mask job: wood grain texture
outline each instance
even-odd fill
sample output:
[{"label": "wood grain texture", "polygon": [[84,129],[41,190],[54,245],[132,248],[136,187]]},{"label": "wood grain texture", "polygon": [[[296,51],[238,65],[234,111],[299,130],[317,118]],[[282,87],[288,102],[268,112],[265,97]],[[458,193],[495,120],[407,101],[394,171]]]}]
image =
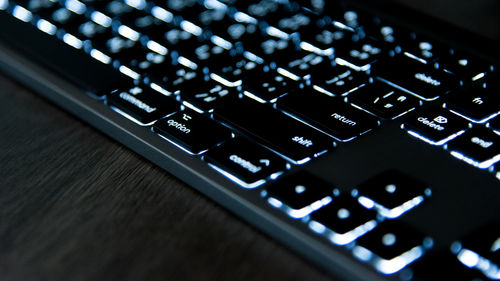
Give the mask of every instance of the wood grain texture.
[{"label": "wood grain texture", "polygon": [[131,280],[333,280],[324,273],[284,247],[242,221],[178,180],[112,140],[4,76],[0,77],[0,281]]}]

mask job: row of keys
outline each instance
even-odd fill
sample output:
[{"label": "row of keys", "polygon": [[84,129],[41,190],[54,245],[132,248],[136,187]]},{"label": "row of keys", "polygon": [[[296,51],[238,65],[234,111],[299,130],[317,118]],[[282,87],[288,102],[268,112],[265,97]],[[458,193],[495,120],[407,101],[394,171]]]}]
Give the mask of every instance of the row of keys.
[{"label": "row of keys", "polygon": [[354,196],[341,193],[330,184],[304,171],[300,171],[280,179],[272,185],[266,188],[261,193],[271,205],[287,213],[290,217],[307,222],[311,230],[323,236],[338,246],[350,245],[354,255],[360,260],[371,263],[381,272],[385,274],[392,274],[399,271],[417,259],[428,249],[432,247],[432,240],[396,221],[384,221],[384,219],[394,219],[422,202],[432,191],[423,183],[397,171],[391,170],[383,173],[362,184],[352,192]]},{"label": "row of keys", "polygon": [[[497,83],[477,84],[464,88],[448,97],[442,107],[432,106],[420,111],[406,120],[402,127],[412,135],[433,145],[442,146],[454,156],[482,169],[490,168],[500,160],[500,136],[495,128],[500,108],[497,95],[498,88]],[[487,126],[482,125],[487,122]]]}]

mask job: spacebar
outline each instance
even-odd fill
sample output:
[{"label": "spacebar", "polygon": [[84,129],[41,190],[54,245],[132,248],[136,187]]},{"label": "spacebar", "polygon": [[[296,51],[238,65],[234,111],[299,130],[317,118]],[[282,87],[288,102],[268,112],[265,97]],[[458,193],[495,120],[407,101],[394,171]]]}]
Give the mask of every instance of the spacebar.
[{"label": "spacebar", "polygon": [[131,83],[131,79],[121,73],[110,65],[99,62],[81,50],[70,46],[59,40],[54,36],[51,36],[37,29],[31,24],[22,22],[6,13],[0,13],[0,26],[4,27],[0,33],[1,42],[7,42],[9,46],[22,54],[26,54],[32,59],[74,83],[86,91],[98,96],[101,96],[113,89]]},{"label": "spacebar", "polygon": [[251,101],[242,99],[237,103],[221,107],[214,111],[214,118],[219,120],[246,135],[247,135],[292,161],[296,164],[303,164],[312,158],[325,152],[333,147],[333,142],[331,138],[312,128],[268,106]]}]

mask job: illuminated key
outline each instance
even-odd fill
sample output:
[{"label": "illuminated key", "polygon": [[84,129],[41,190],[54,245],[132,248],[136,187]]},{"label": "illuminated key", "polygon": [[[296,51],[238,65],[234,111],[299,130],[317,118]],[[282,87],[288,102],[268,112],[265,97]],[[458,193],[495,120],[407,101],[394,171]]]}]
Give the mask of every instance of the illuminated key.
[{"label": "illuminated key", "polygon": [[426,250],[430,249],[433,245],[433,240],[410,228],[398,222],[393,221],[389,221],[381,224],[373,231],[360,238],[357,242],[353,252],[358,259],[372,263],[377,270],[384,274],[393,274],[399,271],[422,256]]},{"label": "illuminated key", "polygon": [[269,203],[275,207],[282,209],[289,215],[294,218],[301,218],[320,208],[329,203],[334,195],[334,189],[332,185],[306,172],[301,171],[280,180],[267,188],[265,194]]},{"label": "illuminated key", "polygon": [[373,209],[378,211],[380,215],[389,218],[396,218],[418,205],[427,197],[431,195],[431,191],[426,184],[414,178],[395,170],[388,170],[376,176],[361,184],[355,189],[354,194],[358,196],[358,201],[364,206],[369,209]]}]

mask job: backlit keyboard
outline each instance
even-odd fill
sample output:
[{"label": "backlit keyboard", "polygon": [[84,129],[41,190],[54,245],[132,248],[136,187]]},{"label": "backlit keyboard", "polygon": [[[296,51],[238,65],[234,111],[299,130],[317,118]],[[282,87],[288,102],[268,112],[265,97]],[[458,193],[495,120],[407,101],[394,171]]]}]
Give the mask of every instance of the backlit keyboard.
[{"label": "backlit keyboard", "polygon": [[[463,169],[476,169],[491,187],[500,180],[500,80],[494,65],[483,58],[453,48],[413,31],[365,12],[348,9],[333,3],[317,6],[303,6],[295,2],[263,0],[259,2],[203,0],[179,1],[113,0],[0,0],[1,27],[7,41],[35,61],[76,84],[87,92],[88,98],[101,104],[121,118],[149,131],[154,136],[214,171],[243,192],[254,192],[252,203],[268,212],[275,212],[300,232],[320,241],[382,277],[406,280],[438,280],[431,273],[447,269],[469,280],[500,280],[500,233],[496,224],[482,232],[443,238],[427,231],[423,224],[400,219],[433,199],[440,187],[397,169],[399,165],[368,176],[350,177],[351,182],[339,188],[324,177],[327,161],[317,162],[338,151],[340,155],[356,150],[357,145],[369,148],[368,138],[396,128],[391,134],[404,133],[403,139],[412,145],[437,152],[440,156],[438,162],[467,163]],[[323,172],[310,172],[300,168],[323,162]],[[434,260],[443,261],[442,268],[437,269]],[[388,156],[379,161],[394,161]],[[364,159],[362,154],[351,159]]]}]

